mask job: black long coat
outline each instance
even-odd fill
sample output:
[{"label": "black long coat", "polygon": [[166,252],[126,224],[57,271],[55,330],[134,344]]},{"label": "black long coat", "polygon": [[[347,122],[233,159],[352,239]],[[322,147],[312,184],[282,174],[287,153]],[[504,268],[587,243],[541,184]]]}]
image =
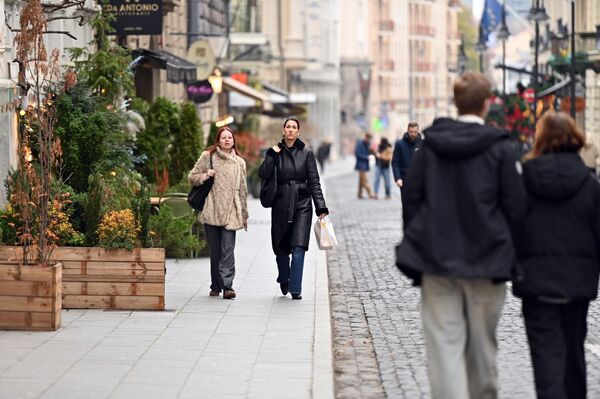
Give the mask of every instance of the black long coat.
[{"label": "black long coat", "polygon": [[550,298],[556,300],[591,300],[597,298],[600,267],[600,184],[589,172],[577,153],[548,153],[524,163],[524,180],[527,191],[527,213],[522,234],[517,246],[518,253],[523,270],[520,278],[513,283],[513,291],[518,296],[526,298]]},{"label": "black long coat", "polygon": [[259,169],[259,176],[263,179],[270,179],[276,166],[278,184],[271,215],[271,234],[273,251],[277,255],[290,255],[292,246],[301,246],[308,250],[312,217],[312,208],[311,197],[314,202],[317,215],[328,212],[320,184],[319,176],[314,156],[311,151],[305,148],[305,144],[297,138],[293,146],[289,149],[283,142],[277,143],[281,150],[278,154],[271,147],[267,152],[266,156]]}]

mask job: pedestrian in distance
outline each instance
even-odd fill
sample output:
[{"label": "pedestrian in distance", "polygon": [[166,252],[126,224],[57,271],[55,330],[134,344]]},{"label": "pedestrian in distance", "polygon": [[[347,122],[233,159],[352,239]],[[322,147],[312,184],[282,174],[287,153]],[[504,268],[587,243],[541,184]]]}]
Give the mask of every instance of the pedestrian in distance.
[{"label": "pedestrian in distance", "polygon": [[367,173],[370,169],[369,158],[372,152],[370,149],[372,134],[366,132],[363,139],[358,139],[356,143],[355,150],[356,163],[355,168],[358,172],[359,176],[358,193],[358,198],[363,199],[363,190],[365,190],[370,198],[376,198],[375,194],[372,191],[369,182]]},{"label": "pedestrian in distance", "polygon": [[505,281],[510,280],[517,263],[513,239],[525,215],[526,194],[520,173],[521,168],[507,132],[485,125],[484,118],[488,110],[492,84],[481,74],[470,72],[457,78],[454,84],[454,98],[459,114],[458,119],[438,118],[424,132],[426,138],[409,166],[402,194],[404,227],[404,238],[396,250],[397,266],[418,285],[422,286],[422,316],[431,393],[434,399],[465,399],[496,398],[498,390],[496,362],[497,347],[496,330],[505,298]]},{"label": "pedestrian in distance", "polygon": [[589,172],[577,153],[585,144],[585,138],[573,119],[567,113],[547,111],[539,120],[533,149],[525,158],[523,178],[527,192],[527,212],[522,233],[517,248],[522,271],[513,282],[514,294],[522,298],[522,308],[534,372],[537,397],[541,399],[550,398],[586,399],[586,368],[584,344],[587,331],[587,315],[589,302],[597,297],[600,266],[600,184]]},{"label": "pedestrian in distance", "polygon": [[300,130],[300,122],[295,118],[287,118],[283,125],[283,139],[267,151],[265,158],[259,168],[259,175],[261,179],[269,179],[275,175],[277,176],[277,188],[271,212],[271,239],[278,269],[277,281],[284,296],[290,291],[293,299],[302,300],[302,282],[305,252],[308,251],[313,210],[311,199],[314,203],[317,217],[322,218],[329,214],[321,188],[318,170],[314,155],[299,138]]},{"label": "pedestrian in distance", "polygon": [[390,200],[391,196],[390,165],[393,152],[391,143],[384,136],[377,147],[376,158],[374,189],[375,197],[378,198],[379,187],[381,179],[383,179],[385,191],[385,198]]},{"label": "pedestrian in distance", "polygon": [[331,145],[332,143],[328,140],[326,139],[321,143],[317,149],[316,156],[318,162],[322,173],[324,172],[324,168],[325,164],[329,159],[330,155]]},{"label": "pedestrian in distance", "polygon": [[235,274],[235,260],[234,253],[235,247],[236,231],[242,229],[247,230],[248,211],[247,202],[246,163],[238,154],[233,130],[227,127],[223,127],[218,130],[213,145],[203,152],[188,176],[189,182],[194,186],[200,186],[212,176],[214,181],[203,208],[198,215],[198,220],[204,224],[206,235],[210,250],[211,276],[210,296],[218,296],[222,290],[224,299],[232,299],[236,297],[236,293],[233,287],[233,281]]},{"label": "pedestrian in distance", "polygon": [[580,151],[580,155],[584,163],[592,175],[597,178],[600,171],[600,151],[593,141],[590,135],[587,135],[585,144]]},{"label": "pedestrian in distance", "polygon": [[392,162],[392,167],[395,183],[402,191],[402,189],[408,168],[414,153],[419,150],[422,140],[419,130],[419,125],[415,122],[410,122],[408,125],[407,131],[402,138],[397,140],[394,146]]}]

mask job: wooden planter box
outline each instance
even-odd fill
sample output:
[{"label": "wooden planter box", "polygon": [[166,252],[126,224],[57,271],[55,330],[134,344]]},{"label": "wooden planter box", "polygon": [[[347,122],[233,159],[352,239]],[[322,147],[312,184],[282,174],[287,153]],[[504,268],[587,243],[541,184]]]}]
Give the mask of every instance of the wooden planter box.
[{"label": "wooden planter box", "polygon": [[165,290],[165,254],[163,248],[137,248],[132,251],[124,250],[111,250],[95,247],[60,247],[55,250],[54,258],[63,264],[63,283],[62,300],[63,308],[84,308],[107,309],[136,310],[164,310],[165,306],[164,296]]},{"label": "wooden planter box", "polygon": [[[57,247],[53,254],[53,259],[63,264],[62,277],[62,307],[66,309],[107,309],[130,310],[164,310],[165,306],[164,296],[165,288],[165,253],[163,248],[137,248],[132,251],[117,249],[112,250],[96,247]],[[4,259],[3,247],[0,247],[0,259]]]},{"label": "wooden planter box", "polygon": [[29,330],[52,331],[58,329],[61,323],[61,316],[62,266],[58,264],[51,266],[29,265],[19,265],[16,261],[0,260],[0,330]]}]

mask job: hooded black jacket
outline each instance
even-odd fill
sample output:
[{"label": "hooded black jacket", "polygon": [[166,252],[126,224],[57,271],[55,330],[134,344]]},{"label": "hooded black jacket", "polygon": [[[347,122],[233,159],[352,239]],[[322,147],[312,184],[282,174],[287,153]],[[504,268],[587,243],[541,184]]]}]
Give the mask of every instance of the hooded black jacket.
[{"label": "hooded black jacket", "polygon": [[292,148],[287,148],[283,141],[277,144],[282,150],[277,154],[271,147],[267,152],[266,156],[259,168],[259,176],[263,179],[267,179],[272,176],[276,167],[278,183],[274,202],[272,207],[271,234],[273,251],[277,255],[289,255],[293,246],[301,246],[308,250],[312,217],[312,210],[311,197],[315,204],[316,214],[329,213],[321,188],[319,176],[315,159],[313,152],[306,148],[304,143],[300,139],[296,139]]},{"label": "hooded black jacket", "polygon": [[524,218],[526,197],[515,152],[507,133],[492,127],[442,118],[434,121],[433,125],[424,132],[427,139],[423,141],[420,151],[416,152],[409,168],[403,195],[404,239],[397,248],[397,266],[418,285],[422,273],[451,277],[470,278],[486,278],[503,281],[511,278],[512,269],[517,265],[511,232],[516,233],[519,221]]},{"label": "hooded black jacket", "polygon": [[524,180],[528,196],[526,217],[522,237],[519,241],[518,252],[523,270],[521,278],[514,281],[513,289],[516,296],[561,301],[594,299],[597,295],[600,266],[600,183],[594,179],[576,153],[551,153],[536,158],[524,164]]}]

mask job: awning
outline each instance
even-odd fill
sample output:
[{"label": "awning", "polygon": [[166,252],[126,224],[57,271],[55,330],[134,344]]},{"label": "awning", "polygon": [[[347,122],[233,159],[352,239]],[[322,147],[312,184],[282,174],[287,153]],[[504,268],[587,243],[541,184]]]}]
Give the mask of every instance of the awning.
[{"label": "awning", "polygon": [[223,84],[226,89],[232,90],[239,93],[243,95],[260,101],[264,103],[269,103],[269,97],[265,94],[251,87],[230,77],[224,76],[222,78]]},{"label": "awning", "polygon": [[183,58],[175,55],[163,49],[152,50],[148,49],[134,49],[132,52],[134,59],[141,57],[143,58],[138,62],[152,68],[166,69],[167,73],[167,81],[171,83],[192,83],[196,81],[196,72],[197,66]]},{"label": "awning", "polygon": [[261,82],[261,84],[265,90],[269,91],[270,93],[271,102],[275,104],[310,104],[315,103],[317,99],[315,94],[307,92],[294,93],[290,93],[280,88],[265,82]]},{"label": "awning", "polygon": [[542,91],[538,93],[537,97],[539,98],[553,93],[569,84],[571,80],[568,76],[566,79]]}]

